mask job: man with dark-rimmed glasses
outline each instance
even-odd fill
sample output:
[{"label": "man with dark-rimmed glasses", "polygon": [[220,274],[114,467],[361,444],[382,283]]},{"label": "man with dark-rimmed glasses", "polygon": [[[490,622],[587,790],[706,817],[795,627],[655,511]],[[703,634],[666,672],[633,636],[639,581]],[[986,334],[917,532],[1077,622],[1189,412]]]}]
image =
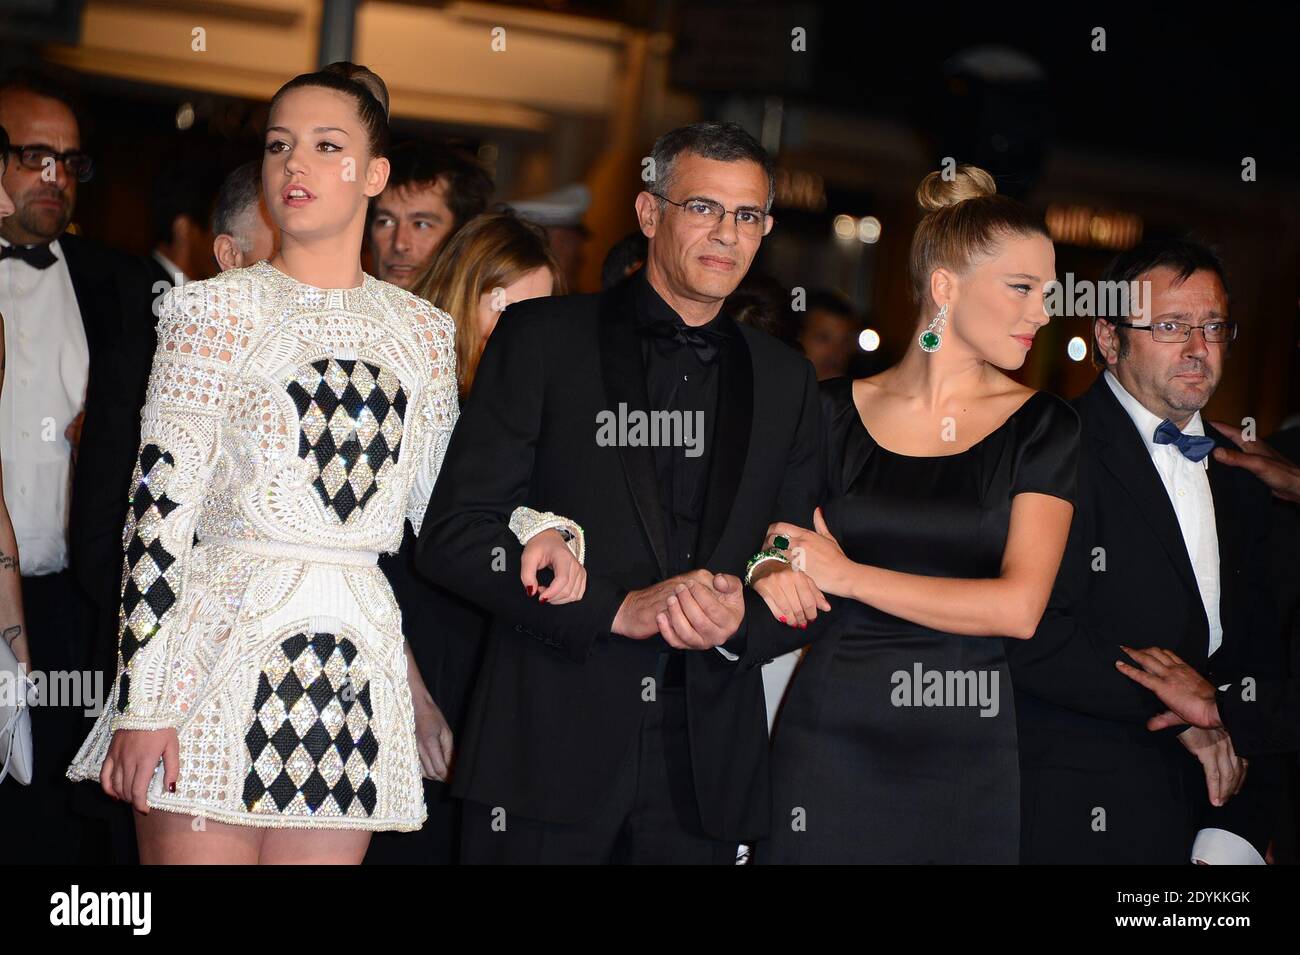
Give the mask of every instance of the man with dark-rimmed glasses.
[{"label": "man with dark-rimmed glasses", "polygon": [[[780,622],[741,577],[773,520],[810,521],[820,488],[820,406],[812,364],[776,339],[733,320],[722,307],[750,266],[772,224],[773,161],[745,130],[727,123],[701,123],[668,132],[655,143],[634,208],[648,249],[644,268],[598,296],[556,296],[510,306],[484,350],[475,385],[452,439],[424,523],[416,562],[430,578],[488,609],[493,616],[483,665],[457,758],[452,792],[465,799],[462,855],[467,862],[641,862],[734,864],[739,843],[754,844],[771,829],[767,719],[760,666],[824,633],[832,618],[807,589],[799,624]],[[577,521],[586,534],[588,580],[583,600],[561,606],[540,605],[509,573],[521,550],[505,537],[514,507],[545,498],[545,508]],[[677,433],[613,427],[635,419],[678,422]],[[792,584],[804,574],[786,564],[770,573]],[[486,558],[495,548],[505,557],[503,574]]]},{"label": "man with dark-rimmed glasses", "polygon": [[[2,182],[16,210],[0,223],[0,311],[5,318],[7,376],[0,402],[0,441],[5,495],[16,531],[32,669],[63,681],[109,667],[115,647],[115,619],[121,579],[121,535],[152,343],[147,274],[140,262],[66,231],[74,214],[78,185],[91,179],[95,165],[81,147],[80,129],[70,94],[42,74],[23,69],[0,78],[0,123],[10,136]],[[63,864],[79,861],[85,821],[73,808],[73,789],[60,770],[86,733],[83,710],[94,706],[95,681],[82,679],[83,704],[55,701],[31,707],[36,774],[30,786],[0,785],[0,841],[16,858]],[[130,816],[104,804],[102,814],[121,823],[114,831],[115,861],[130,860]]]},{"label": "man with dark-rimmed glasses", "polygon": [[1023,861],[1028,863],[1263,864],[1278,794],[1281,768],[1275,757],[1241,759],[1227,730],[1180,726],[1150,730],[1147,723],[1166,708],[1153,693],[1127,678],[1116,665],[1130,648],[1162,647],[1175,652],[1214,684],[1240,694],[1279,674],[1282,663],[1280,633],[1267,582],[1269,491],[1251,473],[1222,464],[1210,451],[1234,446],[1228,438],[1202,421],[1201,412],[1219,384],[1237,327],[1230,314],[1223,264],[1209,247],[1191,240],[1151,241],[1121,254],[1108,266],[1102,282],[1139,283],[1147,292],[1140,314],[1107,315],[1094,320],[1095,361],[1104,369],[1089,390],[1074,403],[1083,425],[1075,516],[1051,600],[1033,639],[1008,643],[1020,740]]}]

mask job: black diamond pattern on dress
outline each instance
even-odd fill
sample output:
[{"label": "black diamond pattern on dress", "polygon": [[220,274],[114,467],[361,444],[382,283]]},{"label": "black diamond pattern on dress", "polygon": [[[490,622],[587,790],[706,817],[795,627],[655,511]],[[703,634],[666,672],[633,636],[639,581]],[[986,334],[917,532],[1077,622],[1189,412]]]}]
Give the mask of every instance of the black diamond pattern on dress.
[{"label": "black diamond pattern on dress", "polygon": [[342,815],[372,815],[377,804],[377,789],[371,774],[380,748],[370,724],[373,714],[368,679],[350,668],[358,653],[352,640],[329,633],[298,633],[284,640],[259,675],[252,722],[244,737],[250,761],[243,792],[244,804],[250,812],[267,813]]},{"label": "black diamond pattern on dress", "polygon": [[124,535],[127,539],[125,551],[119,633],[119,690],[117,706],[120,713],[127,710],[129,681],[126,677],[133,657],[160,628],[164,616],[176,602],[176,591],[169,574],[177,561],[163,544],[160,535],[165,518],[180,505],[166,495],[175,464],[173,455],[153,443],[142,446],[133,477],[133,492],[130,498]]},{"label": "black diamond pattern on dress", "polygon": [[299,456],[315,465],[316,474],[313,485],[329,513],[343,523],[363,509],[399,457],[407,396],[397,376],[374,363],[351,359],[324,358],[304,366],[286,388],[297,409],[300,423]]}]

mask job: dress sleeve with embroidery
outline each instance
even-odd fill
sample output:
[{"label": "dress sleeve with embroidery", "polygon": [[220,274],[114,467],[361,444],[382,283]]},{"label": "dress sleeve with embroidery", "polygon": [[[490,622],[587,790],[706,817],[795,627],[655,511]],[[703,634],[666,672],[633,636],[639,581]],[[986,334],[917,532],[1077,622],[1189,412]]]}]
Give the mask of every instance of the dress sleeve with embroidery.
[{"label": "dress sleeve with embroidery", "polygon": [[454,322],[448,314],[420,299],[411,296],[413,324],[421,346],[426,352],[431,372],[431,383],[424,389],[422,402],[417,412],[422,422],[424,435],[418,450],[413,481],[407,504],[407,517],[418,537],[431,494],[459,414],[456,385],[455,363],[456,359]]},{"label": "dress sleeve with embroidery", "polygon": [[[414,323],[419,337],[428,354],[433,373],[431,386],[426,389],[424,404],[420,411],[429,435],[417,465],[408,504],[407,515],[417,537],[459,413],[456,370],[455,328],[453,319],[446,313],[421,301],[414,313]],[[522,546],[543,530],[554,528],[559,531],[579,563],[583,563],[585,556],[585,542],[582,528],[574,521],[562,516],[518,506],[510,517],[509,526]]]},{"label": "dress sleeve with embroidery", "polygon": [[118,661],[111,728],[149,730],[179,726],[183,716],[167,703],[172,663],[169,652],[185,586],[196,522],[217,460],[231,363],[247,342],[249,323],[219,289],[205,282],[175,287],[164,295],[159,304],[158,341],[142,416],[139,452],[133,475],[123,539],[125,551],[119,620]]}]

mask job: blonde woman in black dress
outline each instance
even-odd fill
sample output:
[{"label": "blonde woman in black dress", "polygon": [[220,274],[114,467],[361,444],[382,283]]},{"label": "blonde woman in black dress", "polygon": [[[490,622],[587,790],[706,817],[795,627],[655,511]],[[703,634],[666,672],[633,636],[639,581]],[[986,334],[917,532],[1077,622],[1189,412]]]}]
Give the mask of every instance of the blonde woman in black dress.
[{"label": "blonde woman in black dress", "polygon": [[[1054,248],[1040,219],[1012,199],[997,196],[992,178],[979,168],[959,167],[952,182],[931,173],[917,191],[925,215],[914,237],[910,272],[919,309],[915,336],[902,362],[863,381],[836,379],[822,384],[827,466],[824,502],[807,527],[773,525],[766,546],[783,546],[829,599],[841,623],[836,633],[812,645],[791,683],[775,733],[773,838],[758,856],[773,862],[1014,863],[1018,858],[1019,802],[1016,723],[1003,641],[1031,637],[1049,597],[1071,523],[1079,425],[1074,411],[1059,397],[1022,386],[1004,373],[1021,367],[1038,331],[1048,322],[1043,287],[1055,279]],[[797,609],[778,589],[779,574],[754,584],[775,612],[796,619]]]}]

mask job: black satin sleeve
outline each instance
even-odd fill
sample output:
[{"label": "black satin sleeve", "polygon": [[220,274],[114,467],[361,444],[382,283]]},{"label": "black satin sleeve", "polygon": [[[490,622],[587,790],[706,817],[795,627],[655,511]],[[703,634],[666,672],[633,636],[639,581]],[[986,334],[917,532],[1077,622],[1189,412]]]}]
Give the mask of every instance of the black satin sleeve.
[{"label": "black satin sleeve", "polygon": [[852,393],[853,379],[848,377],[838,377],[821,381],[818,385],[822,413],[821,417],[823,434],[822,447],[824,469],[821,502],[845,494],[844,468],[847,444],[856,425],[861,425]]},{"label": "black satin sleeve", "polygon": [[1078,415],[1072,406],[1059,397],[1048,392],[1037,392],[1018,414],[1015,459],[1011,495],[1027,492],[1047,494],[1075,503],[1081,426]]}]

